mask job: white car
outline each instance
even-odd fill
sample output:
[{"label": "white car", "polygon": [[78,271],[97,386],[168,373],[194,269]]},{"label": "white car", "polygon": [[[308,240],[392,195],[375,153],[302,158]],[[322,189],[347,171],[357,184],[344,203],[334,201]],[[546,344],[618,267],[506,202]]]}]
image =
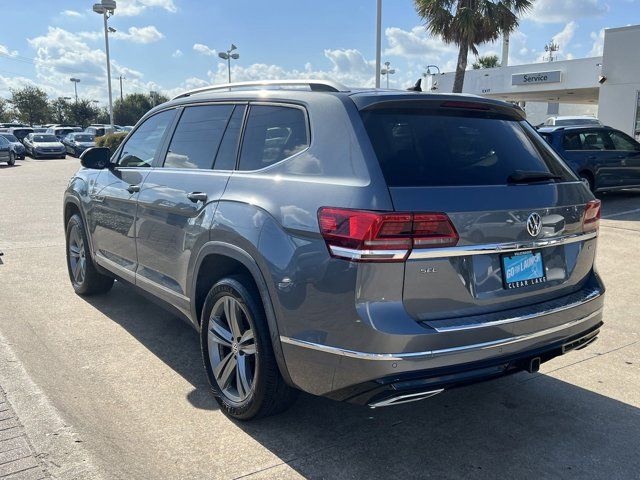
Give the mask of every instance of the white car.
[{"label": "white car", "polygon": [[575,116],[552,116],[546,119],[543,126],[573,126],[592,125],[601,126],[602,124],[596,117],[588,115],[579,115]]},{"label": "white car", "polygon": [[58,139],[54,134],[48,134],[30,133],[24,138],[23,142],[27,154],[34,158],[66,158],[66,148]]}]

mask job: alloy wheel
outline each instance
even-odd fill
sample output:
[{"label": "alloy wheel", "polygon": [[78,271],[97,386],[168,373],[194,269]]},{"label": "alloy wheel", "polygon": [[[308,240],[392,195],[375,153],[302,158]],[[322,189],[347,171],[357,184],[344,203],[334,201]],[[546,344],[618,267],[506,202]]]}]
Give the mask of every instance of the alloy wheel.
[{"label": "alloy wheel", "polygon": [[68,248],[70,269],[75,283],[79,285],[83,283],[86,273],[86,255],[84,242],[78,225],[73,225],[69,234]]},{"label": "alloy wheel", "polygon": [[248,310],[235,298],[229,295],[224,295],[217,300],[213,307],[208,323],[208,353],[213,375],[221,392],[231,401],[237,403],[243,402],[252,394],[257,364],[255,336]]}]

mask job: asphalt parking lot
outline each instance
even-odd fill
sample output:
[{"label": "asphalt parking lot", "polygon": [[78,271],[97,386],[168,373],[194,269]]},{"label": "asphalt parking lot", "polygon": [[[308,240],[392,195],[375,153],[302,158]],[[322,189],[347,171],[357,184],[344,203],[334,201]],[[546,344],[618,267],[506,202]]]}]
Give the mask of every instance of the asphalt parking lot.
[{"label": "asphalt parking lot", "polygon": [[200,357],[196,331],[118,282],[108,295],[84,299],[74,295],[66,274],[62,217],[62,192],[80,161],[69,157],[65,160],[20,160],[15,167],[0,166],[0,272],[0,385],[22,421],[32,446],[46,470],[60,478],[172,479],[177,478],[324,479],[411,478],[624,479],[640,478],[640,296],[640,190],[603,195],[603,215],[597,265],[608,288],[604,326],[599,340],[589,348],[568,354],[543,365],[539,374],[520,373],[504,379],[450,391],[425,401],[375,411],[302,394],[295,407],[282,415],[243,425],[226,419],[209,393]]}]

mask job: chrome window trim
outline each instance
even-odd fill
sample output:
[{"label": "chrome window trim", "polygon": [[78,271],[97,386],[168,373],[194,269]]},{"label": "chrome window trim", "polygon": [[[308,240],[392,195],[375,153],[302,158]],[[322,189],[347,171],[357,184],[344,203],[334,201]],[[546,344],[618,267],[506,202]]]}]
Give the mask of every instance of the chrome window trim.
[{"label": "chrome window trim", "polygon": [[327,353],[362,360],[385,361],[399,361],[431,359],[437,357],[469,352],[494,349],[509,345],[534,339],[548,335],[573,327],[589,320],[603,312],[602,307],[586,316],[552,327],[538,331],[481,343],[465,345],[441,349],[417,352],[397,353],[379,353],[363,352],[340,348],[292,338],[280,335],[280,342]]},{"label": "chrome window trim", "polygon": [[475,255],[508,253],[564,245],[589,240],[597,237],[598,233],[594,230],[593,232],[574,234],[559,237],[529,241],[486,244],[426,249],[413,249],[407,260],[431,259]]}]

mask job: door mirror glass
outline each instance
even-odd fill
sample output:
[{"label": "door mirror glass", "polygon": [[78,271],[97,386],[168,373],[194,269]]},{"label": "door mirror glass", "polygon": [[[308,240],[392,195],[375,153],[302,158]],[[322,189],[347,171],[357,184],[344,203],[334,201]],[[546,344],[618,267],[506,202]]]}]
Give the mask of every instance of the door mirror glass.
[{"label": "door mirror glass", "polygon": [[83,167],[93,169],[104,169],[110,166],[110,161],[111,153],[109,148],[103,147],[92,147],[83,152],[80,157],[80,162]]}]

